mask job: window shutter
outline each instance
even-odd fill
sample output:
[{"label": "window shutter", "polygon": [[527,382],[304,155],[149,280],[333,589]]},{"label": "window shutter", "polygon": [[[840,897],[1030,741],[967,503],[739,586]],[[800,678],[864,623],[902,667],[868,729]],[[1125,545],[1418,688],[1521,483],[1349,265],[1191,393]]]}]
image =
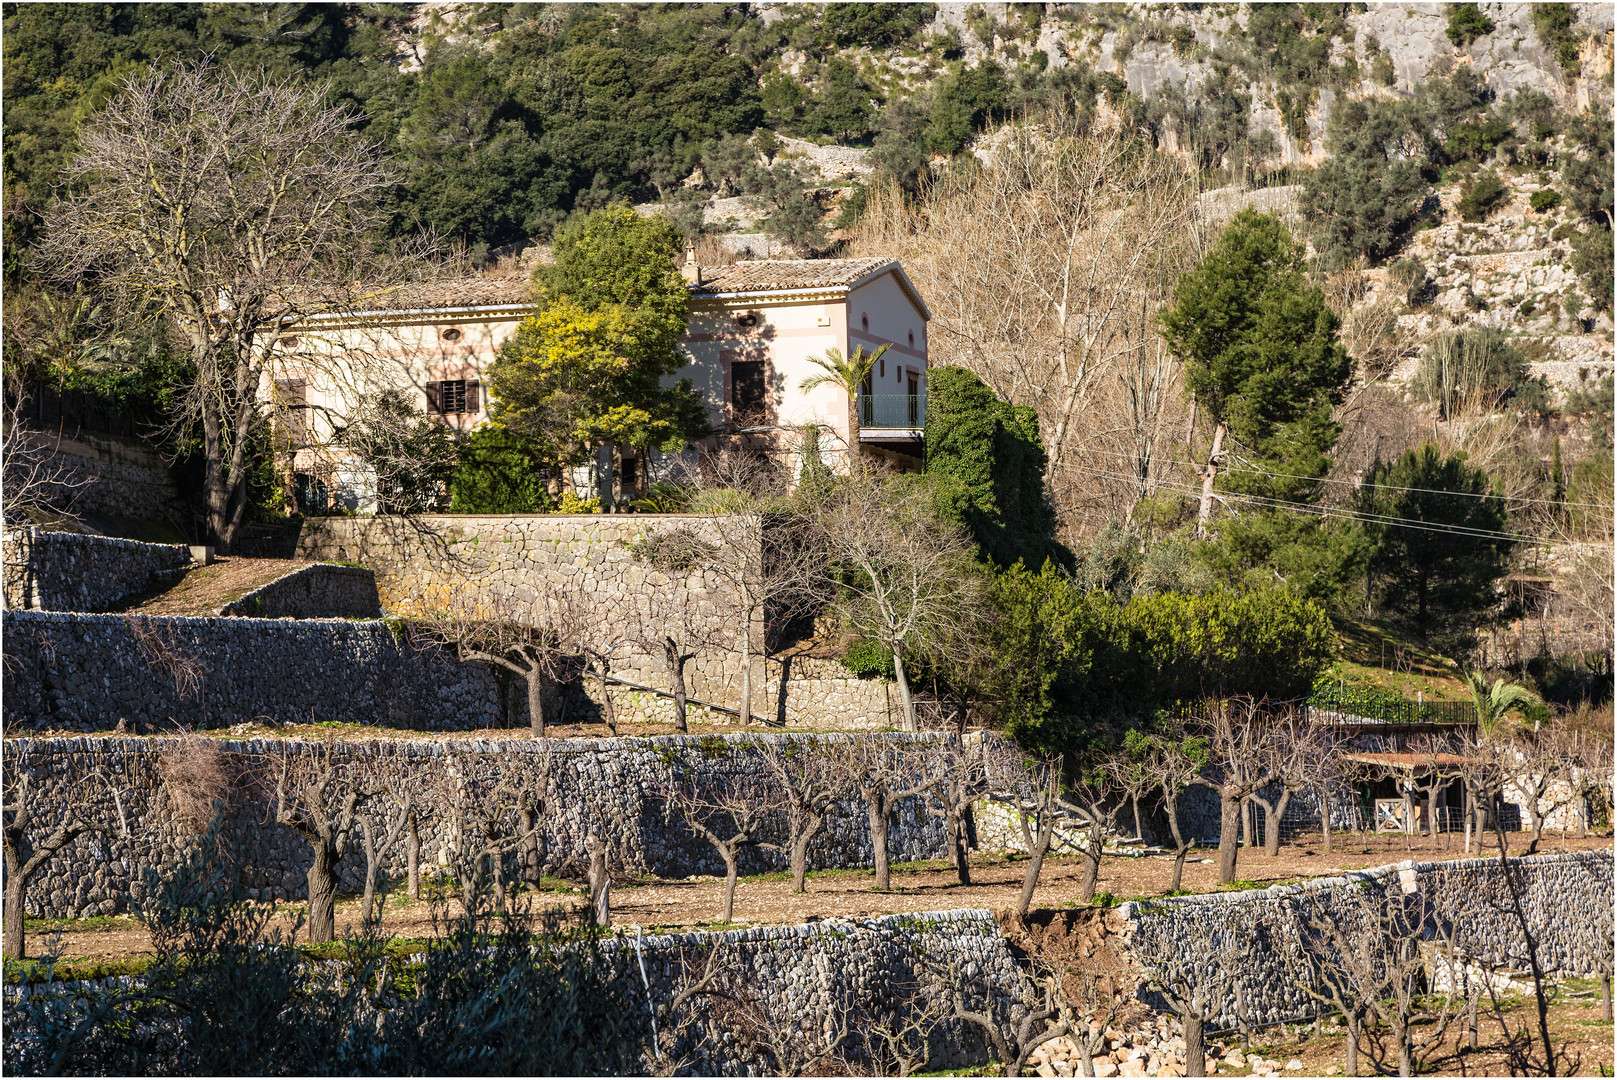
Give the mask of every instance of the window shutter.
[{"label": "window shutter", "polygon": [[440,390],[440,384],[435,381],[426,383],[427,411],[437,415],[442,413]]},{"label": "window shutter", "polygon": [[465,412],[474,414],[480,410],[480,384],[474,381],[467,381],[465,392]]}]

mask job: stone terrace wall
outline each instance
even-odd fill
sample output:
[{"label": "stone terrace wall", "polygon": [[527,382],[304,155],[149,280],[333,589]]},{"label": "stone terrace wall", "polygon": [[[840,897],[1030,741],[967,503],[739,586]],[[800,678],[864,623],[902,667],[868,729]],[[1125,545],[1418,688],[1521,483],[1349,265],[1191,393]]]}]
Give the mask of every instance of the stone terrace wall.
[{"label": "stone terrace wall", "polygon": [[[385,516],[305,520],[298,541],[298,557],[356,561],[374,569],[383,609],[391,616],[410,617],[465,602],[526,610],[539,598],[560,590],[584,602],[591,617],[627,625],[651,613],[652,597],[688,612],[696,655],[685,668],[690,697],[733,709],[740,703],[740,667],[735,650],[737,601],[730,586],[712,570],[693,569],[688,575],[663,573],[637,558],[633,548],[648,536],[683,528],[712,544],[719,536],[709,515],[572,515],[428,516],[410,521]],[[755,658],[753,708],[760,716],[814,728],[864,729],[894,726],[896,714],[885,682],[857,678],[834,661],[800,656]],[[612,674],[631,683],[660,690],[670,689],[663,661],[625,642]],[[620,719],[665,723],[673,719],[671,700],[624,686],[610,692]],[[569,716],[600,717],[598,686],[592,683],[569,695]],[[764,647],[764,627],[752,627],[754,649]],[[512,702],[517,724],[526,716],[526,703]]]},{"label": "stone terrace wall", "polygon": [[[345,776],[397,777],[425,803],[451,765],[478,786],[494,783],[503,762],[511,777],[531,782],[548,774],[548,796],[542,829],[546,870],[564,873],[585,863],[583,839],[591,830],[609,841],[616,867],[631,875],[649,873],[668,878],[724,873],[721,859],[677,818],[666,818],[659,792],[678,763],[700,777],[758,770],[747,746],[782,735],[725,735],[583,740],[370,741],[334,743],[336,763]],[[86,737],[71,739],[12,739],[4,742],[7,768],[28,768],[39,791],[35,819],[41,839],[69,804],[97,798],[110,807],[108,794],[82,781],[82,769],[92,760],[105,762],[120,779],[132,842],[84,836],[62,852],[29,883],[28,912],[50,917],[79,917],[123,910],[131,894],[140,898],[143,868],[174,866],[189,841],[167,826],[159,767],[161,753],[181,746],[180,739]],[[244,884],[253,898],[303,899],[309,847],[297,834],[272,822],[273,779],[279,752],[316,750],[311,743],[258,739],[221,742],[239,771],[231,829]],[[809,850],[813,867],[870,867],[872,851],[864,808],[849,795]],[[893,817],[889,851],[895,862],[943,856],[942,823],[917,796],[901,803]],[[419,812],[424,870],[434,866],[449,835],[443,815],[426,808]],[[364,863],[357,827],[338,870],[345,890],[361,888]],[[743,852],[743,873],[785,868],[784,856],[752,847]],[[927,740],[934,737],[884,733],[820,737],[834,745],[852,739]],[[402,844],[386,861],[390,874],[404,874]],[[380,830],[382,807],[373,804],[362,809]]]},{"label": "stone terrace wall", "polygon": [[79,433],[70,439],[42,431],[28,431],[24,436],[46,449],[45,462],[58,486],[53,504],[66,507],[77,515],[104,515],[119,518],[163,522],[181,530],[182,535],[188,534],[191,514],[176,485],[170,468],[150,445],[139,439],[96,433]]},{"label": "stone terrace wall", "polygon": [[[1425,903],[1434,937],[1439,920],[1452,928],[1459,949],[1482,964],[1525,968],[1525,950],[1513,915],[1499,909],[1508,894],[1504,870],[1497,858],[1438,862],[1406,862],[1332,878],[1247,892],[1172,898],[1121,905],[1118,913],[1128,922],[1127,939],[1135,947],[1161,942],[1199,964],[1237,966],[1238,995],[1226,995],[1224,1009],[1208,1026],[1221,1031],[1237,1028],[1236,996],[1245,1003],[1247,1024],[1257,1026],[1309,1018],[1319,1013],[1319,1005],[1296,984],[1309,979],[1301,955],[1299,909],[1348,912],[1348,902],[1363,889],[1390,886]],[[1593,973],[1601,956],[1609,965],[1613,947],[1613,857],[1611,852],[1578,852],[1511,859],[1522,887],[1524,912],[1539,941],[1540,962],[1548,972],[1573,976]]]},{"label": "stone terrace wall", "polygon": [[192,559],[185,545],[146,543],[110,537],[26,528],[5,533],[2,540],[4,567],[4,606],[8,609],[87,612],[105,611],[123,599],[144,592],[190,566]]},{"label": "stone terrace wall", "polygon": [[[18,611],[4,613],[3,647],[6,663],[3,711],[7,731],[19,724],[46,723],[96,730],[112,729],[122,719],[138,728],[217,728],[248,721],[296,722],[343,721],[425,730],[465,730],[492,726],[498,715],[496,682],[482,665],[464,664],[437,647],[401,639],[383,622],[222,618],[172,618]],[[200,671],[200,688],[183,697],[165,658],[195,663]]]},{"label": "stone terrace wall", "polygon": [[[1015,1017],[1030,988],[990,912],[978,908],[850,920],[830,919],[810,924],[758,927],[724,932],[645,936],[638,944],[629,937],[607,946],[629,967],[631,999],[639,1009],[649,1011],[647,997],[665,1003],[680,987],[687,971],[700,973],[711,949],[722,950],[716,965],[721,987],[778,1025],[808,1023],[821,1030],[841,1010],[852,1011],[854,1030],[848,1044],[853,1063],[864,1066],[860,1020],[952,1013],[945,976],[951,967],[960,974],[967,1008]],[[981,1064],[989,1060],[985,1037],[977,1027],[949,1019],[932,1031],[926,1068],[938,1070]],[[770,1065],[717,1038],[711,1019],[704,1015],[706,1045],[681,1048],[694,1056],[684,1074],[730,1076],[766,1074]],[[638,963],[643,956],[649,989],[640,982]]]},{"label": "stone terrace wall", "polygon": [[374,571],[366,568],[326,564],[314,564],[296,569],[223,606],[218,615],[273,619],[303,619],[336,618],[379,619],[382,615]]}]

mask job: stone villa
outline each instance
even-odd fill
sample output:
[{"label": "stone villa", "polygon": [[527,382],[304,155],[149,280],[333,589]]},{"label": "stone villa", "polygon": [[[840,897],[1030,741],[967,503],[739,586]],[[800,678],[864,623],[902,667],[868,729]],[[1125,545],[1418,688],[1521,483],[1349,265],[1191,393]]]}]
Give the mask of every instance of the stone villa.
[{"label": "stone villa", "polygon": [[[896,259],[746,261],[704,269],[688,251],[682,271],[691,291],[691,317],[683,343],[692,360],[679,374],[703,392],[714,431],[779,455],[795,470],[800,428],[812,422],[821,426],[820,452],[834,469],[847,452],[849,404],[845,392],[829,385],[804,393],[801,381],[819,370],[808,361],[834,347],[843,353],[889,345],[861,397],[861,451],[903,472],[921,468],[930,311]],[[280,342],[289,355],[272,389],[279,423],[288,440],[299,500],[307,505],[330,497],[353,509],[371,509],[373,485],[360,465],[333,446],[333,436],[362,394],[386,385],[404,390],[424,411],[465,432],[489,417],[486,374],[499,348],[531,310],[527,279],[510,277],[410,284],[370,299],[359,310],[309,318]],[[597,494],[608,482],[604,460],[574,471],[573,486],[582,497]],[[625,457],[623,482],[628,491],[655,477],[660,463]],[[331,363],[332,358],[364,355],[366,364]]]}]

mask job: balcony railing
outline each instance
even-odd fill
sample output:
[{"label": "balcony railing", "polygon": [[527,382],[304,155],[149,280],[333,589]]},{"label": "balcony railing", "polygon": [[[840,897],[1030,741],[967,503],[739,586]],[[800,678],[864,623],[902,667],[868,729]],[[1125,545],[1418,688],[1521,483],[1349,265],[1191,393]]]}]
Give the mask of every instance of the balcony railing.
[{"label": "balcony railing", "polygon": [[862,428],[899,428],[918,429],[925,426],[925,395],[892,395],[878,394],[874,395],[859,395],[860,424]]}]

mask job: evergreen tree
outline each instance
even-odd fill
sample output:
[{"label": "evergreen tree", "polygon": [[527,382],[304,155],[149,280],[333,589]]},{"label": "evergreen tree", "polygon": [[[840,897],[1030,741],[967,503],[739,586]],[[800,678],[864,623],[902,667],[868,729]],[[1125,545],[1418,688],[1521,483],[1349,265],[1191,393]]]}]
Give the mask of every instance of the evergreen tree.
[{"label": "evergreen tree", "polygon": [[[1307,284],[1303,251],[1277,217],[1247,210],[1237,214],[1199,264],[1176,283],[1172,305],[1162,312],[1159,322],[1172,350],[1186,363],[1186,382],[1198,405],[1215,427],[1200,516],[1204,527],[1209,517],[1214,483],[1224,490],[1288,501],[1306,501],[1331,464],[1327,455],[1341,430],[1332,418],[1332,406],[1340,400],[1351,371],[1351,359],[1337,340],[1338,319],[1326,304],[1322,290]],[[1234,443],[1238,461],[1225,470],[1226,438]]]},{"label": "evergreen tree", "polygon": [[[1372,547],[1370,573],[1372,596],[1379,610],[1405,624],[1424,640],[1438,634],[1464,636],[1497,601],[1495,585],[1506,572],[1506,558],[1513,541],[1498,535],[1508,523],[1504,500],[1491,492],[1487,473],[1466,463],[1463,453],[1444,455],[1430,442],[1406,451],[1394,464],[1374,463],[1357,493],[1357,511],[1367,516],[1364,527]],[[1396,518],[1415,527],[1393,523]]]},{"label": "evergreen tree", "polygon": [[550,506],[542,478],[544,463],[537,441],[511,432],[499,426],[490,424],[478,427],[462,443],[454,473],[450,481],[451,512],[473,514],[520,514],[546,511]]}]

